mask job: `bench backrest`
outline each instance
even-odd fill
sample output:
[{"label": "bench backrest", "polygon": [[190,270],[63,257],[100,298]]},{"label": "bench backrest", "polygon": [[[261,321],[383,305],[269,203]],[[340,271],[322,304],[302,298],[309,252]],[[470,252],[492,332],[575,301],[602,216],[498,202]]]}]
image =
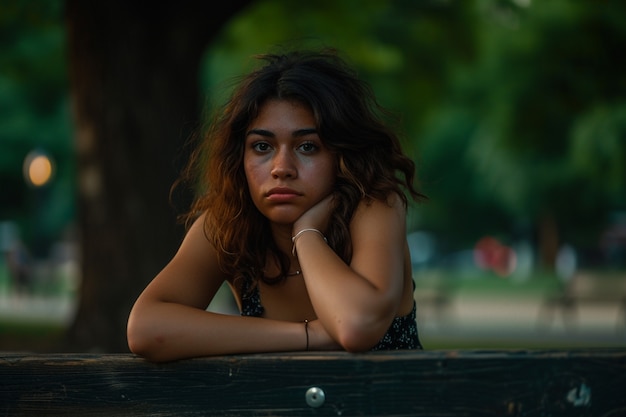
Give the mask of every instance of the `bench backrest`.
[{"label": "bench backrest", "polygon": [[351,354],[342,352],[239,355],[194,359],[156,365],[129,354],[54,354],[48,355],[0,354],[0,415],[15,416],[226,416],[321,416],[568,416],[617,416],[626,414],[626,348],[558,351],[406,351]]}]

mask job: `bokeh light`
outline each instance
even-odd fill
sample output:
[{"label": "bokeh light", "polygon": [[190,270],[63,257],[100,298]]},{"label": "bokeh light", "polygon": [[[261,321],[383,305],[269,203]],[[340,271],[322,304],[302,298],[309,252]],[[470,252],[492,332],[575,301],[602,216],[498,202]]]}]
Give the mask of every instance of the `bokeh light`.
[{"label": "bokeh light", "polygon": [[47,184],[52,179],[54,172],[53,160],[45,153],[39,150],[29,152],[24,161],[24,176],[27,183],[35,187],[41,187]]}]

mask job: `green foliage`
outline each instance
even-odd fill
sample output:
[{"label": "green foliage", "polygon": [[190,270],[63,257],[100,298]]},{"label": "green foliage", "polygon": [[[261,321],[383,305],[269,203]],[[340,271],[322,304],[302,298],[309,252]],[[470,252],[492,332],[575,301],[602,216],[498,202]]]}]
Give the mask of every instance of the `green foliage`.
[{"label": "green foliage", "polygon": [[[495,234],[509,240],[532,236],[543,215],[557,218],[562,239],[593,247],[612,212],[626,209],[626,69],[620,58],[626,41],[626,2],[615,0],[599,2],[496,0],[441,1],[429,0],[359,1],[355,0],[304,2],[284,0],[258,0],[227,23],[208,50],[201,75],[203,91],[212,104],[222,102],[232,79],[256,65],[253,56],[281,46],[337,47],[372,85],[382,104],[399,114],[406,137],[405,147],[417,163],[420,182],[430,201],[411,209],[410,228],[428,230],[445,237],[450,247],[467,247],[484,234]],[[65,55],[65,36],[62,19],[63,1],[5,1],[0,6],[0,173],[3,191],[0,200],[0,218],[32,218],[33,193],[23,184],[21,166],[25,154],[35,147],[44,149],[56,158],[57,174],[47,193],[46,230],[59,229],[73,217],[74,168]]]},{"label": "green foliage", "polygon": [[626,206],[626,162],[623,157],[626,153],[626,101],[612,105],[603,104],[595,107],[591,107],[583,116],[576,120],[572,129],[572,140],[569,157],[581,178],[585,178],[597,188],[602,197],[611,202],[616,206]]},{"label": "green foliage", "polygon": [[[464,76],[465,88],[473,94],[461,98],[461,106],[474,106],[477,126],[472,152],[467,156],[479,167],[477,179],[492,191],[494,199],[514,217],[527,216],[535,222],[545,214],[555,215],[566,239],[576,240],[606,226],[608,207],[625,209],[623,168],[626,160],[624,129],[620,127],[619,107],[626,92],[626,73],[624,64],[617,59],[626,43],[626,34],[617,16],[626,16],[626,8],[622,2],[604,2],[600,4],[585,2],[553,1],[549,2],[535,2],[525,10],[509,11],[504,20],[502,10],[490,11],[498,17],[481,25],[478,60]],[[603,174],[592,179],[581,167],[581,159],[587,165],[602,166]],[[599,116],[596,108],[617,108],[611,115]],[[610,158],[602,157],[608,148],[617,152]],[[592,141],[595,147],[594,152],[582,143]],[[593,129],[594,139],[588,137]],[[603,121],[593,120],[603,116]]]},{"label": "green foliage", "polygon": [[[71,123],[69,112],[68,81],[65,58],[65,35],[62,17],[62,0],[30,1],[9,0],[0,3],[0,180],[2,184],[2,192],[0,198],[0,220],[13,220],[19,223],[25,239],[29,241],[35,239],[52,240],[75,217],[74,200],[74,181],[75,171]],[[35,148],[44,151],[55,160],[55,175],[52,182],[43,190],[36,191],[29,188],[24,181],[22,166],[26,155]]]},{"label": "green foliage", "polygon": [[543,215],[556,216],[564,240],[597,239],[599,231],[606,226],[610,209],[624,209],[624,170],[625,162],[622,100],[626,91],[626,70],[619,60],[626,38],[623,22],[626,12],[623,1],[602,2],[477,0],[458,2],[423,1],[365,2],[350,1],[306,3],[278,0],[259,1],[229,24],[207,53],[206,87],[213,93],[220,88],[216,82],[247,71],[253,63],[250,57],[279,45],[334,46],[344,52],[373,86],[382,104],[399,113],[409,139],[405,146],[418,164],[421,182],[431,201],[414,209],[412,227],[430,230],[448,238],[454,246],[467,246],[484,234],[505,234],[511,239],[532,236]]}]

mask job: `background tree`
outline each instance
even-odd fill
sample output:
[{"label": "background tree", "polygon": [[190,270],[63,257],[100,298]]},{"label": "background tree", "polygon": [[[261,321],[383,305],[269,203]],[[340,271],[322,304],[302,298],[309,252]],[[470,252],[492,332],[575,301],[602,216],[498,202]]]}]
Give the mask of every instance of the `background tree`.
[{"label": "background tree", "polygon": [[141,290],[173,254],[180,241],[181,228],[176,226],[175,211],[167,204],[170,188],[177,176],[177,160],[191,131],[198,126],[199,104],[198,68],[206,46],[231,15],[241,9],[248,1],[232,0],[217,8],[209,2],[150,3],[147,9],[143,3],[115,1],[93,3],[76,0],[67,0],[67,15],[70,82],[74,113],[78,167],[78,205],[82,258],[82,281],[76,318],[69,332],[69,345],[74,349],[84,350],[127,351],[124,329],[130,307]]},{"label": "background tree", "polygon": [[[626,94],[626,65],[618,58],[626,41],[626,32],[616,16],[626,16],[626,7],[623,2],[610,1],[594,4],[587,2],[552,1],[534,2],[528,7],[518,7],[515,2],[492,2],[491,7],[483,11],[477,42],[478,55],[475,65],[465,69],[464,83],[458,90],[458,108],[463,108],[473,122],[465,155],[467,163],[475,166],[473,179],[497,203],[510,219],[516,219],[527,235],[536,235],[542,266],[553,267],[558,248],[565,243],[575,244],[584,252],[610,222],[610,212],[626,207],[626,178],[623,174],[626,163],[626,138],[622,120]],[[604,173],[598,177],[600,165]]]}]

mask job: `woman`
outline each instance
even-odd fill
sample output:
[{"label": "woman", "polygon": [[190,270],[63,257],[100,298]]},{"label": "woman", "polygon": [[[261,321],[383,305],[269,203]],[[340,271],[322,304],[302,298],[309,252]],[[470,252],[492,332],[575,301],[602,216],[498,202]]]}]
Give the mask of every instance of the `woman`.
[{"label": "woman", "polygon": [[[402,153],[397,136],[383,122],[384,113],[368,88],[333,51],[299,52],[262,56],[266,64],[243,78],[209,130],[202,147],[193,156],[188,172],[198,174],[200,191],[187,218],[190,228],[176,255],[143,291],[132,309],[128,324],[128,340],[131,351],[156,362],[211,355],[262,352],[342,349],[353,352],[377,349],[421,349],[416,326],[412,274],[405,227],[407,195],[418,200],[422,196],[413,185],[414,163]],[[238,316],[207,312],[207,307],[224,281],[229,284],[242,314]]]}]

